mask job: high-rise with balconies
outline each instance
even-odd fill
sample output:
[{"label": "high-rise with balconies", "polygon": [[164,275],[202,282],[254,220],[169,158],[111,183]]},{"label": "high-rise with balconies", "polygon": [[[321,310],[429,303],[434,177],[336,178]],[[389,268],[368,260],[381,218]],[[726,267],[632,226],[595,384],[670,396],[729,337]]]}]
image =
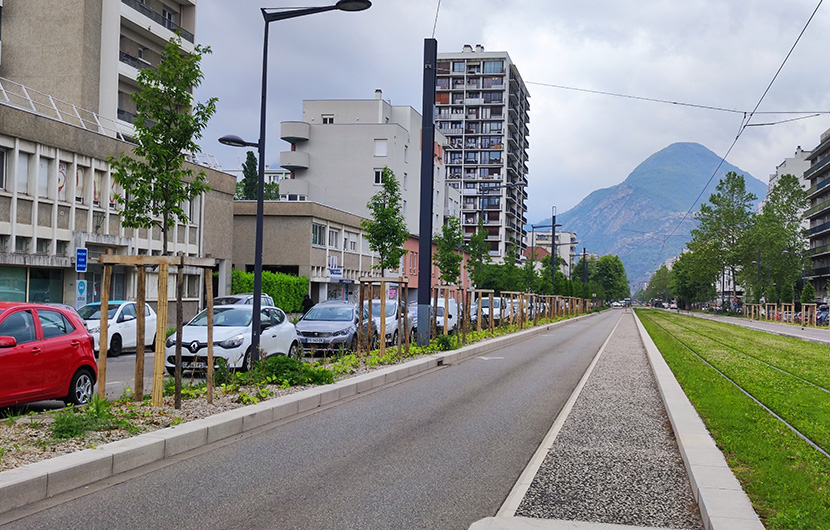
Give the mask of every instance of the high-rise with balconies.
[{"label": "high-rise with balconies", "polygon": [[466,239],[475,232],[480,219],[487,230],[491,256],[500,262],[509,248],[513,243],[517,257],[521,253],[526,221],[526,199],[529,123],[529,94],[517,68],[506,52],[485,52],[482,46],[465,45],[460,53],[438,53],[436,87],[437,127],[449,141],[445,153],[446,182],[462,194],[462,224]]},{"label": "high-rise with balconies", "polygon": [[813,285],[817,299],[826,304],[830,298],[830,290],[827,285],[830,280],[830,185],[830,129],[821,135],[819,145],[811,151],[807,159],[812,164],[804,173],[803,179],[809,181],[810,187],[807,191],[810,207],[804,212],[804,217],[809,223],[808,235],[809,245],[807,256],[811,263],[811,268],[805,271],[806,277]]},{"label": "high-rise with balconies", "polygon": [[179,31],[182,51],[189,53],[194,50],[194,39],[196,0],[39,0],[6,2],[0,13],[2,32],[0,63],[0,76],[62,101],[93,112],[105,119],[116,120],[129,135],[136,107],[129,97],[139,89],[136,80],[139,69],[156,67],[161,62],[161,54],[168,41]]}]

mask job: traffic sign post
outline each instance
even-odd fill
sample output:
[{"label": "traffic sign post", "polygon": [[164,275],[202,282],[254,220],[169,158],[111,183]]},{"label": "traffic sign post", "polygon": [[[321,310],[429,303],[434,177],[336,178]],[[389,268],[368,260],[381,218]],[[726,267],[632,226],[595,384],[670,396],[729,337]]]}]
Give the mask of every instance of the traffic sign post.
[{"label": "traffic sign post", "polygon": [[88,250],[85,248],[76,248],[76,256],[75,271],[81,273],[87,272],[87,266]]}]

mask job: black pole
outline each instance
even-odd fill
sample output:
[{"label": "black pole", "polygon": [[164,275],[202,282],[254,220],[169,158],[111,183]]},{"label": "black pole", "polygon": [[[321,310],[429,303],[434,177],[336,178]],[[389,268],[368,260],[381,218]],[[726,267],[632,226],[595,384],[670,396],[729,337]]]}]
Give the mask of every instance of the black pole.
[{"label": "black pole", "polygon": [[[551,277],[552,285],[555,285],[555,275],[558,269],[558,265],[556,249],[557,245],[556,244],[555,234],[556,230],[556,208],[554,205],[552,209],[551,228],[552,226],[551,259]],[[555,293],[555,289],[553,292]]]},{"label": "black pole", "polygon": [[588,274],[587,273],[586,249],[587,248],[583,247],[583,281],[582,298],[585,299],[586,295],[585,289],[587,281]]},{"label": "black pole", "polygon": [[417,344],[423,346],[429,342],[429,336],[431,275],[432,227],[432,213],[434,150],[435,135],[433,110],[435,105],[436,64],[437,60],[437,40],[430,38],[424,40],[424,62],[422,114],[421,150],[420,207],[418,273],[418,329]]}]

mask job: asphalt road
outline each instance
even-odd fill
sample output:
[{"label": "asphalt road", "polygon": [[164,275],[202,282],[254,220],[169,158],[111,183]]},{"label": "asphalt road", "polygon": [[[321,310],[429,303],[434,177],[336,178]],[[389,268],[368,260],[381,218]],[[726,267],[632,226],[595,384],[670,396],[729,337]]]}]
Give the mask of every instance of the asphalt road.
[{"label": "asphalt road", "polygon": [[416,378],[308,414],[277,426],[246,434],[114,479],[110,482],[60,496],[32,507],[32,514],[3,528],[34,529],[57,527],[65,529],[161,528],[182,529],[228,528],[241,529],[268,528],[465,529],[474,521],[495,514],[591,361],[618,320],[621,313],[612,311],[572,322],[513,346],[453,365],[441,367]]}]

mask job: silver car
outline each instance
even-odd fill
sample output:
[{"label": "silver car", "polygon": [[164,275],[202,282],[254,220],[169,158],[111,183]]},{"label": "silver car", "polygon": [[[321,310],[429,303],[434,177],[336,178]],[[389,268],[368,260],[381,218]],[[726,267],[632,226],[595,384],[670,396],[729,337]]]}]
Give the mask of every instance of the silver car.
[{"label": "silver car", "polygon": [[[312,307],[295,325],[298,338],[305,351],[335,351],[341,349],[355,351],[357,347],[357,331],[359,323],[359,315],[356,304],[340,300],[332,300],[319,303]],[[368,311],[364,310],[363,333],[367,332],[368,316]],[[373,324],[373,341],[376,341],[377,333],[377,326]]]}]

